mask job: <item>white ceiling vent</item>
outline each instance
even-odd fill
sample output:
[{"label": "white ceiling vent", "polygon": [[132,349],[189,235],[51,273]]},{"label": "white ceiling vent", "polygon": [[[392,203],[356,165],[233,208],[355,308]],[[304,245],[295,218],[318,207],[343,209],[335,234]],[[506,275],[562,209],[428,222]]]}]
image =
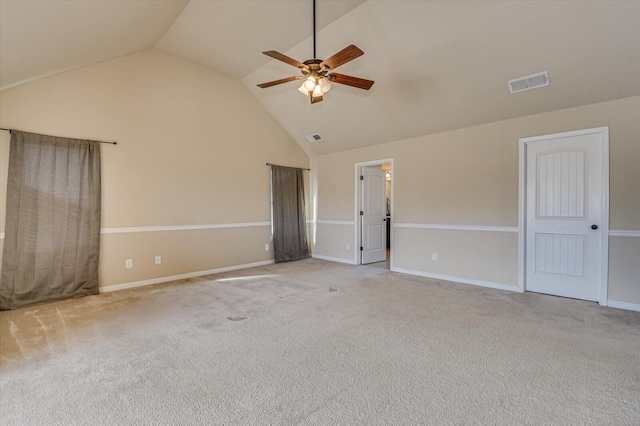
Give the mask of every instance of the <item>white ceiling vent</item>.
[{"label": "white ceiling vent", "polygon": [[305,136],[308,142],[312,143],[325,141],[324,140],[320,135],[320,134],[315,133],[317,134],[313,134]]},{"label": "white ceiling vent", "polygon": [[513,94],[524,91],[541,87],[548,86],[549,84],[548,72],[544,71],[536,74],[531,75],[508,81],[509,90],[511,94]]}]

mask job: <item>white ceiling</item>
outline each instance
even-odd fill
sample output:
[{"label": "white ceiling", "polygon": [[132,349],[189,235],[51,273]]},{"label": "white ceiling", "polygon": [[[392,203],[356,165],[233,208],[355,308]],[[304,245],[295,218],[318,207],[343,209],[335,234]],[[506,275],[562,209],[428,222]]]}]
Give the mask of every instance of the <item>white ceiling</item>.
[{"label": "white ceiling", "polygon": [[188,0],[129,1],[121,0],[0,0],[0,90],[5,88],[70,69],[148,49],[154,47],[187,5]]},{"label": "white ceiling", "polygon": [[[640,94],[640,1],[414,1],[390,0],[318,1],[318,57],[325,58],[352,43],[364,50],[365,55],[339,68],[338,72],[377,81],[369,92],[335,83],[323,102],[312,105],[296,89],[299,84],[293,82],[262,90],[254,85],[296,74],[298,69],[260,54],[264,50],[277,50],[301,61],[311,58],[311,0],[238,0],[184,1],[98,0],[32,1],[0,0],[0,87],[4,88],[45,75],[155,47],[239,78],[293,138],[311,154],[321,154],[526,115]],[[548,69],[551,86],[514,95],[508,93],[506,81]],[[310,145],[303,136],[319,132],[327,142]]]},{"label": "white ceiling", "polygon": [[[295,82],[266,89],[257,88],[255,84],[295,74],[296,69],[274,60],[242,79],[247,86],[281,124],[309,153],[322,154],[517,117],[640,94],[640,2],[514,1],[510,2],[470,1],[433,2],[370,0],[321,30],[319,37],[320,55],[332,54],[352,42],[366,52],[363,56],[339,68],[338,72],[377,81],[369,92],[334,83],[322,102],[313,105],[297,91]],[[545,70],[549,71],[550,87],[509,95],[507,81]],[[307,43],[303,42],[283,53],[302,61],[308,56]],[[309,144],[304,135],[319,132],[326,142]]]},{"label": "white ceiling", "polygon": [[[192,1],[157,45],[158,48],[174,55],[189,59],[239,78],[243,77],[269,61],[269,57],[260,53],[267,50],[287,50],[312,35],[312,0],[234,0],[232,1]],[[321,29],[360,4],[365,0],[317,0],[317,28]],[[311,57],[312,43],[307,45]]]}]

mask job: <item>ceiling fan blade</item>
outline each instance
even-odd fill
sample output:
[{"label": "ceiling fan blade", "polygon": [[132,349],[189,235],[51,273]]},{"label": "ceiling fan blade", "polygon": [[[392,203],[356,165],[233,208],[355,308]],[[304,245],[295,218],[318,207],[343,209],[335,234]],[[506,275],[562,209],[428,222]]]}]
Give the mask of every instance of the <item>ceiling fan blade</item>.
[{"label": "ceiling fan blade", "polygon": [[256,85],[261,88],[266,88],[285,83],[292,81],[301,79],[303,77],[301,76],[291,76],[293,77],[289,77],[278,80],[273,81],[260,84]]},{"label": "ceiling fan blade", "polygon": [[304,64],[281,53],[271,50],[273,51],[267,51],[261,52],[264,54],[273,58],[281,61],[291,65],[295,67],[303,69],[308,67]]},{"label": "ceiling fan blade", "polygon": [[349,46],[325,60],[321,64],[321,66],[325,65],[330,69],[334,69],[364,54],[364,52],[354,45],[349,45]]},{"label": "ceiling fan blade", "polygon": [[328,77],[331,82],[348,85],[354,87],[366,90],[370,89],[374,83],[374,81],[355,77],[350,76],[336,73],[331,73]]}]

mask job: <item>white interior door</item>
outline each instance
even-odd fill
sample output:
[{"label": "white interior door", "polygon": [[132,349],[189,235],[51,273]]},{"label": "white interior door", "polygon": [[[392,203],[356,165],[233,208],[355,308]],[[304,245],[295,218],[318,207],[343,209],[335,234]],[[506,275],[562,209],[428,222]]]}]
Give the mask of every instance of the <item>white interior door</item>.
[{"label": "white interior door", "polygon": [[383,261],[386,261],[386,172],[379,166],[369,166],[367,167],[362,167],[361,190],[361,255],[362,253],[361,263],[365,264]]},{"label": "white interior door", "polygon": [[597,301],[601,299],[603,246],[602,232],[608,232],[608,226],[602,222],[605,217],[602,151],[603,153],[603,133],[593,133],[573,136],[555,135],[551,138],[526,143],[526,290],[531,291],[586,300]]}]

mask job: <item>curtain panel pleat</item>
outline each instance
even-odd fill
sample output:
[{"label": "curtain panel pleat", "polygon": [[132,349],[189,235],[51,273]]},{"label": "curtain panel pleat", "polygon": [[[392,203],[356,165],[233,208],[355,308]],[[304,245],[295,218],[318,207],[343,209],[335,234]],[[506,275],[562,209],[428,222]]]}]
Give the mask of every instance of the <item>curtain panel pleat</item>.
[{"label": "curtain panel pleat", "polygon": [[10,149],[7,191],[5,236],[0,283],[0,309],[4,310],[85,295],[99,294],[98,273],[100,233],[101,197],[101,175],[100,144],[84,140],[63,138],[12,131]]},{"label": "curtain panel pleat", "polygon": [[273,227],[274,259],[276,263],[298,260],[309,257],[309,252],[306,233],[306,224],[305,203],[303,169],[271,165],[272,181],[273,211]]}]

